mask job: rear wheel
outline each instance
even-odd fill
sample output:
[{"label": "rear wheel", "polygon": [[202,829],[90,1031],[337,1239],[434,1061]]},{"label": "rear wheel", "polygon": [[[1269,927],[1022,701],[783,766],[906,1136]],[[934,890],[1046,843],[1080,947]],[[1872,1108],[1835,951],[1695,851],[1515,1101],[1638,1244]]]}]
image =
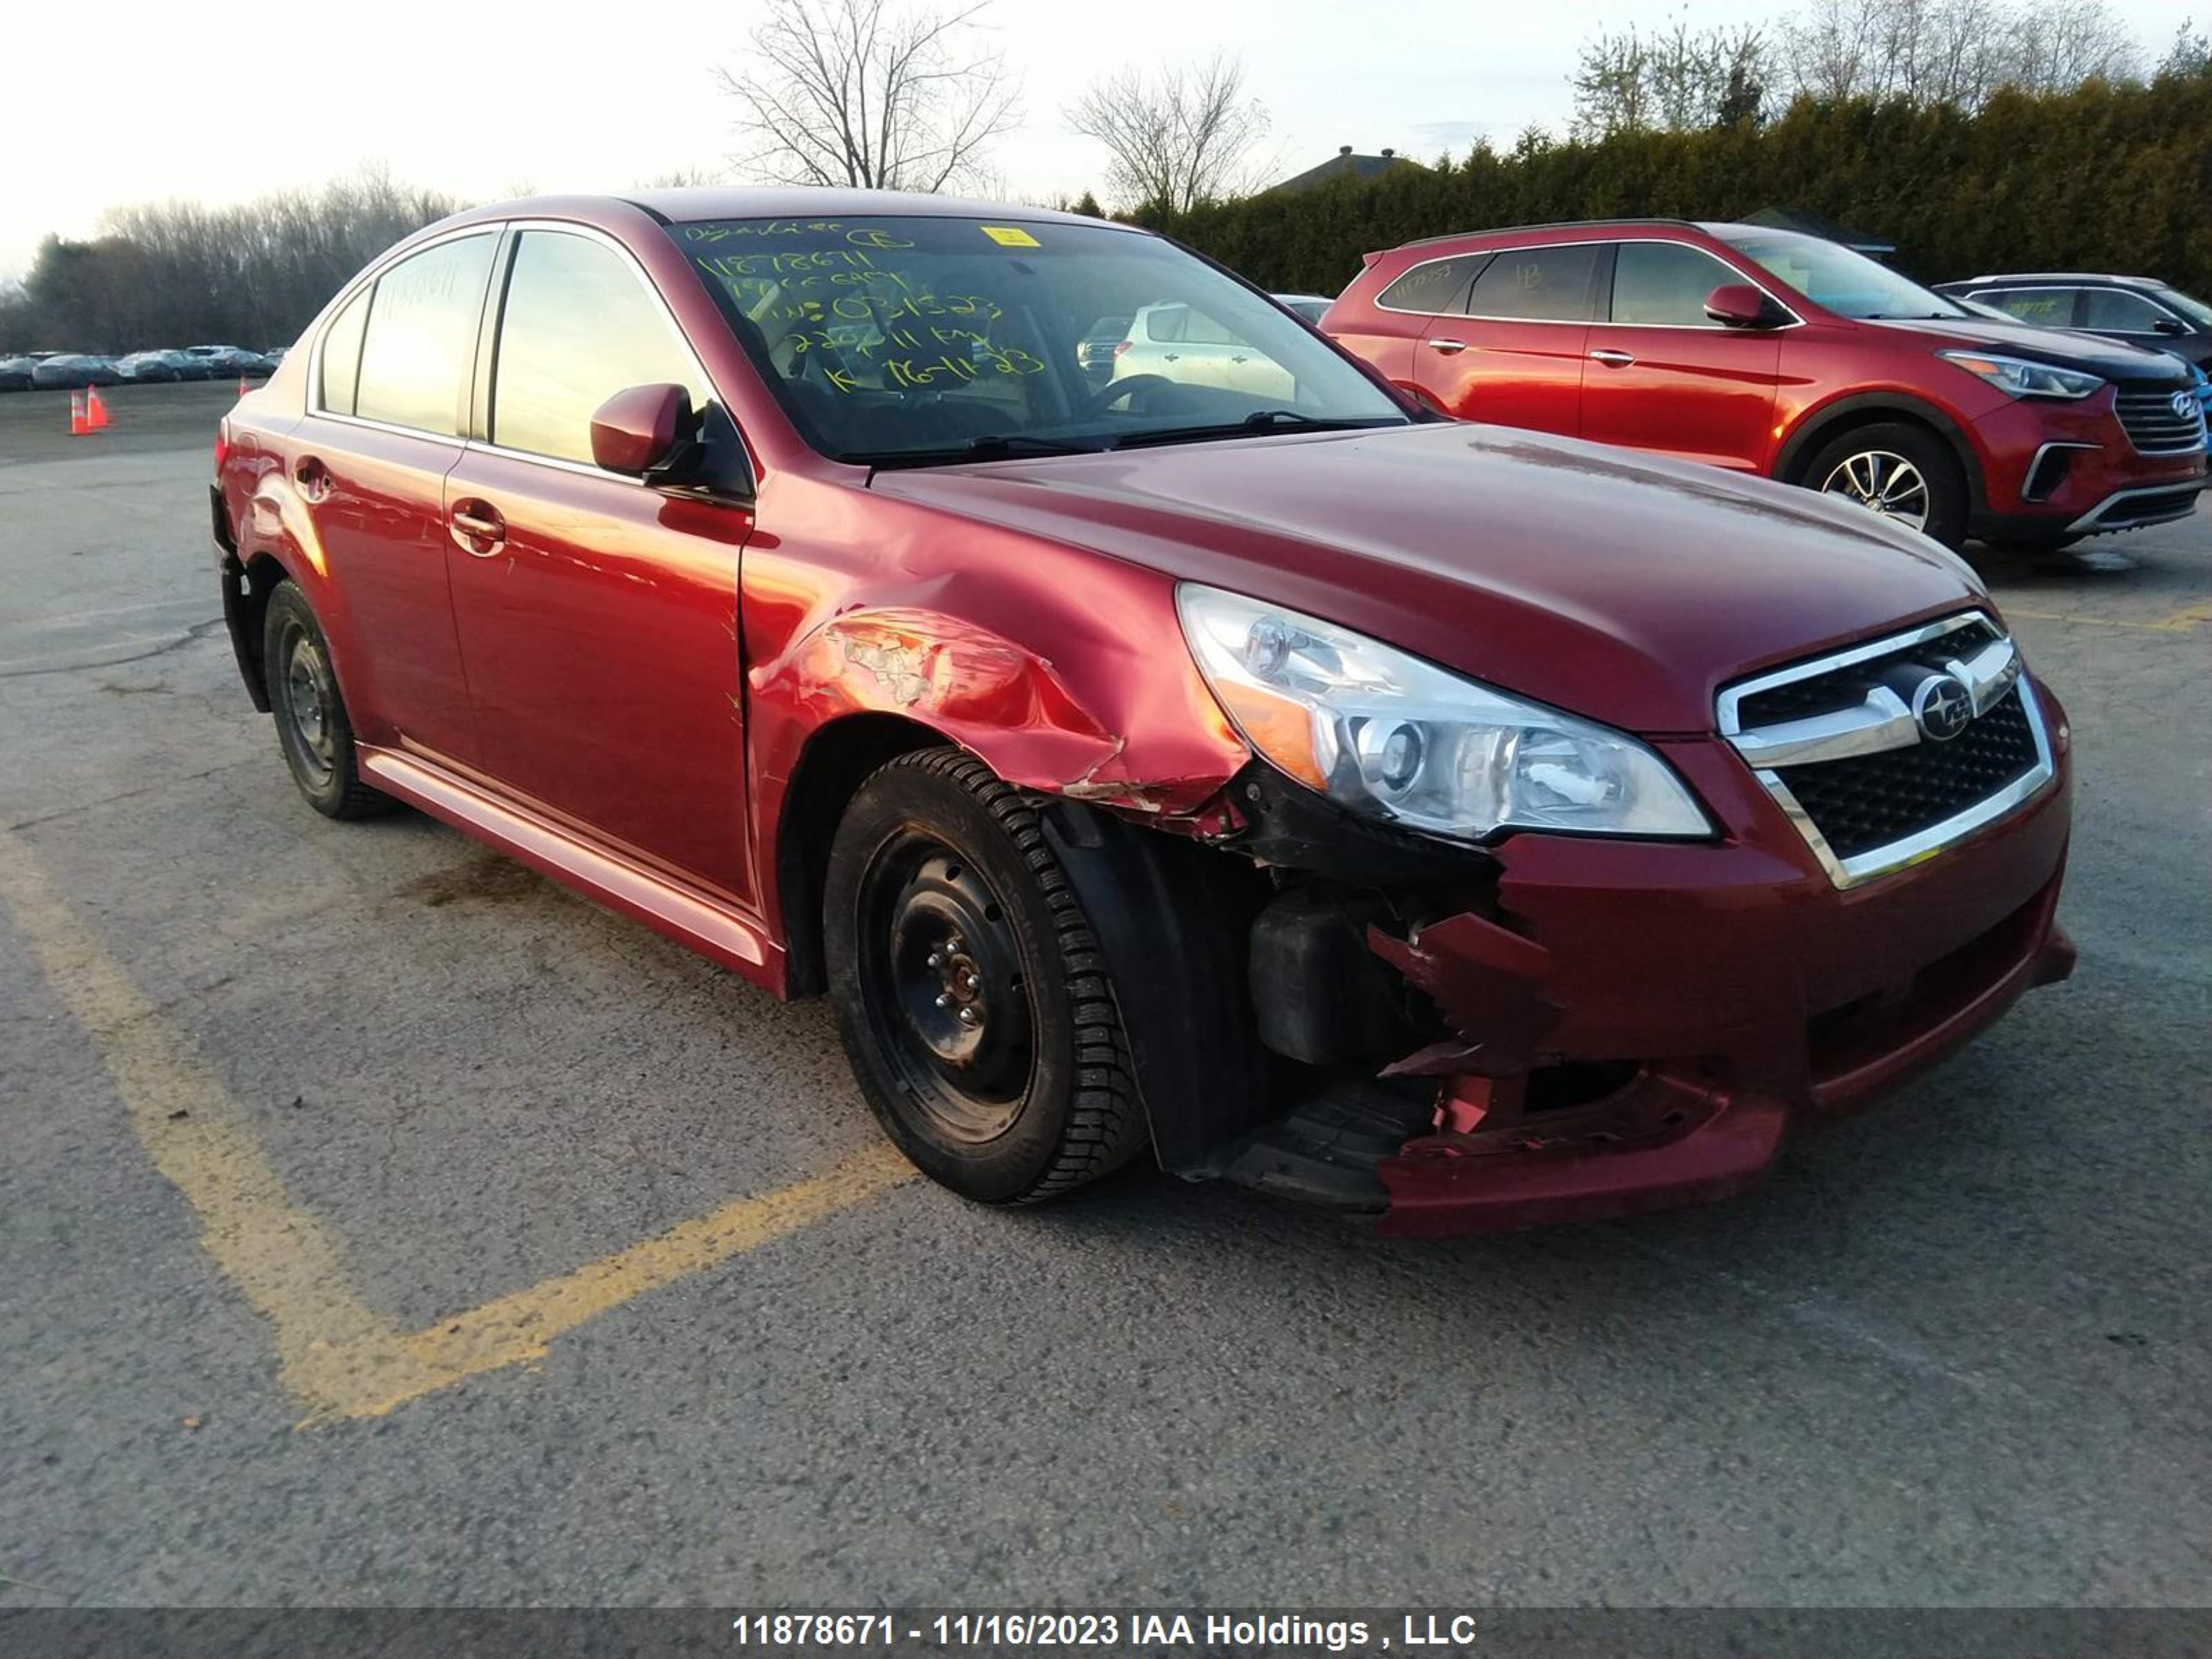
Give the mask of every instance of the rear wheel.
[{"label": "rear wheel", "polygon": [[264,617],[263,664],[265,686],[285,762],[300,792],[318,811],[335,819],[356,819],[391,809],[392,801],[360,779],[351,726],[336,679],[327,641],[309,604],[293,581],[280,582],[268,599]]},{"label": "rear wheel", "polygon": [[1965,540],[1969,507],[1966,480],[1955,456],[1938,436],[1917,426],[1893,422],[1859,427],[1823,447],[1807,466],[1800,482],[1822,493],[1841,496],[1922,532],[1954,550]]},{"label": "rear wheel", "polygon": [[966,1197],[998,1205],[1035,1201],[1086,1183],[1118,1168],[1146,1143],[1145,1122],[1118,1002],[1091,924],[1043,835],[1030,800],[962,750],[936,748],[902,756],[876,772],[856,793],[835,835],[825,884],[823,926],[827,972],[842,1038],[866,1097],[885,1131],[921,1171]]}]

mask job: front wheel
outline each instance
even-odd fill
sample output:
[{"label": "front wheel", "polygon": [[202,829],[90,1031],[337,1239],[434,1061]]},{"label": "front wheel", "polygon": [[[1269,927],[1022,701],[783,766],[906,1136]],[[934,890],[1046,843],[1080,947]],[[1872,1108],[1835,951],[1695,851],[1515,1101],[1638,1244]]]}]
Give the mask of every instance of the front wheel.
[{"label": "front wheel", "polygon": [[1857,428],[1821,447],[1808,465],[1800,481],[1817,491],[1845,498],[1921,532],[1955,550],[1965,540],[1969,509],[1967,483],[1957,459],[1938,436],[1923,428],[1901,423],[1882,423]]},{"label": "front wheel", "polygon": [[823,921],[826,969],[842,1038],[866,1097],[885,1131],[922,1172],[966,1197],[995,1205],[1033,1202],[1086,1183],[1116,1169],[1146,1144],[1146,1125],[1118,1001],[1090,921],[1047,842],[1030,800],[962,750],[933,748],[895,758],[860,787],[835,834],[825,883]]}]

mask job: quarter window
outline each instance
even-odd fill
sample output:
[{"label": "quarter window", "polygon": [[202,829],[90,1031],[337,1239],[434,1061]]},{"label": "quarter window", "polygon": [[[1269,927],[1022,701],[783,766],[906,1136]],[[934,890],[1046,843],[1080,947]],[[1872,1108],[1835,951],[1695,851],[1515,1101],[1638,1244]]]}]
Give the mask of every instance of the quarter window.
[{"label": "quarter window", "polygon": [[2160,307],[2140,295],[2118,289],[2089,289],[2083,290],[2083,308],[2081,327],[2093,330],[2146,334],[2156,332],[2158,324],[2174,320]]},{"label": "quarter window", "polygon": [[1616,252],[1610,317],[1614,324],[1706,328],[1721,327],[1705,314],[1705,303],[1715,287],[1744,280],[1705,252],[1680,244],[1650,241],[1620,243]]},{"label": "quarter window", "polygon": [[321,349],[321,406],[327,411],[346,414],[355,413],[356,383],[365,324],[374,286],[363,288],[330,325],[324,336]]},{"label": "quarter window", "polygon": [[1591,319],[1597,266],[1605,245],[1595,242],[1500,251],[1475,280],[1465,307],[1472,316],[1497,319],[1583,322]]},{"label": "quarter window", "polygon": [[1488,254],[1470,254],[1427,261],[1403,273],[1382,291],[1375,301],[1378,307],[1399,311],[1431,314],[1455,309],[1472,276],[1488,258]]},{"label": "quarter window", "polygon": [[380,276],[374,286],[360,361],[356,410],[361,416],[443,435],[459,435],[461,409],[495,240],[487,233],[442,243],[401,261]]},{"label": "quarter window", "polygon": [[501,447],[563,459],[591,461],[591,416],[612,394],[635,386],[672,383],[686,386],[696,409],[706,403],[706,388],[674,337],[662,307],[622,257],[594,240],[556,232],[527,231],[519,238],[503,305],[493,384],[489,437]]}]

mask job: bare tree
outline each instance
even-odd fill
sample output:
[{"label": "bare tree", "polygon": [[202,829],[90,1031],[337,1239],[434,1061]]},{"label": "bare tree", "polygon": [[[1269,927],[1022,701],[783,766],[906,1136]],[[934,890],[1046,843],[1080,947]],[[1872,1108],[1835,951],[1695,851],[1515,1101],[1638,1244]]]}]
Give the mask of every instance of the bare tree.
[{"label": "bare tree", "polygon": [[2178,27],[2173,42],[2158,65],[2159,76],[2177,79],[2212,76],[2212,39],[2194,27],[2192,20],[2185,17]]},{"label": "bare tree", "polygon": [[1265,106],[1247,94],[1242,61],[1218,53],[1203,64],[1164,66],[1154,74],[1130,67],[1092,86],[1065,112],[1073,131],[1103,143],[1109,154],[1109,184],[1112,192],[1127,208],[1158,204],[1176,212],[1240,192],[1256,182],[1249,174],[1252,152],[1268,128]]},{"label": "bare tree", "polygon": [[1755,123],[1763,116],[1767,83],[1772,77],[1766,33],[1757,26],[1692,30],[1680,14],[1668,29],[1647,40],[1632,27],[1625,34],[1601,33],[1582,47],[1577,69],[1570,80],[1574,90],[1574,131],[1583,137],[1601,137],[1615,132],[1688,130]]},{"label": "bare tree", "polygon": [[2094,76],[2120,78],[2135,73],[2140,60],[2135,42],[2106,0],[2037,0],[2009,4],[2003,0],[1815,0],[1783,29],[1785,62],[1797,90],[1821,98],[1899,98],[1919,106],[1946,105],[1974,111],[2002,87],[2035,92],[2063,91]]},{"label": "bare tree", "polygon": [[734,129],[749,147],[732,164],[787,183],[932,191],[966,181],[978,172],[983,150],[1018,118],[1018,94],[1001,53],[978,39],[988,0],[945,12],[902,0],[769,0],[766,19],[752,32],[750,51],[742,66],[716,70],[717,81],[740,106]]}]

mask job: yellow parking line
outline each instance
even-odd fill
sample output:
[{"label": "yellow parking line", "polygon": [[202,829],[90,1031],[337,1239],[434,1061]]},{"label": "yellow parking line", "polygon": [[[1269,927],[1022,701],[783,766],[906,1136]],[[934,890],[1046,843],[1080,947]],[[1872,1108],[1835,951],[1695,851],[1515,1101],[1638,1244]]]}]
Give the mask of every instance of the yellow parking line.
[{"label": "yellow parking line", "polygon": [[2046,612],[2007,605],[2002,607],[2006,618],[2018,618],[2152,632],[2184,632],[2200,623],[2212,623],[2212,601],[2208,601],[2154,623],[2105,617],[2075,612]]},{"label": "yellow parking line", "polygon": [[0,901],[49,985],[99,1050],[140,1143],[198,1217],[203,1247],[273,1330],[281,1382],[309,1408],[301,1425],[374,1415],[476,1375],[539,1358],[550,1340],[629,1300],[790,1234],[915,1177],[910,1164],[878,1142],[811,1180],[733,1203],[570,1272],[408,1334],[370,1310],[352,1288],[336,1240],[290,1200],[239,1106],[191,1041],[162,1018],[60,897],[23,841],[0,829]]},{"label": "yellow parking line", "polygon": [[152,1163],[198,1213],[203,1246],[274,1329],[282,1378],[292,1390],[313,1401],[326,1394],[331,1354],[386,1338],[386,1328],[350,1290],[335,1241],[290,1201],[235,1103],[203,1056],[162,1018],[58,896],[21,839],[0,830],[0,897],[48,984],[93,1041]]}]

